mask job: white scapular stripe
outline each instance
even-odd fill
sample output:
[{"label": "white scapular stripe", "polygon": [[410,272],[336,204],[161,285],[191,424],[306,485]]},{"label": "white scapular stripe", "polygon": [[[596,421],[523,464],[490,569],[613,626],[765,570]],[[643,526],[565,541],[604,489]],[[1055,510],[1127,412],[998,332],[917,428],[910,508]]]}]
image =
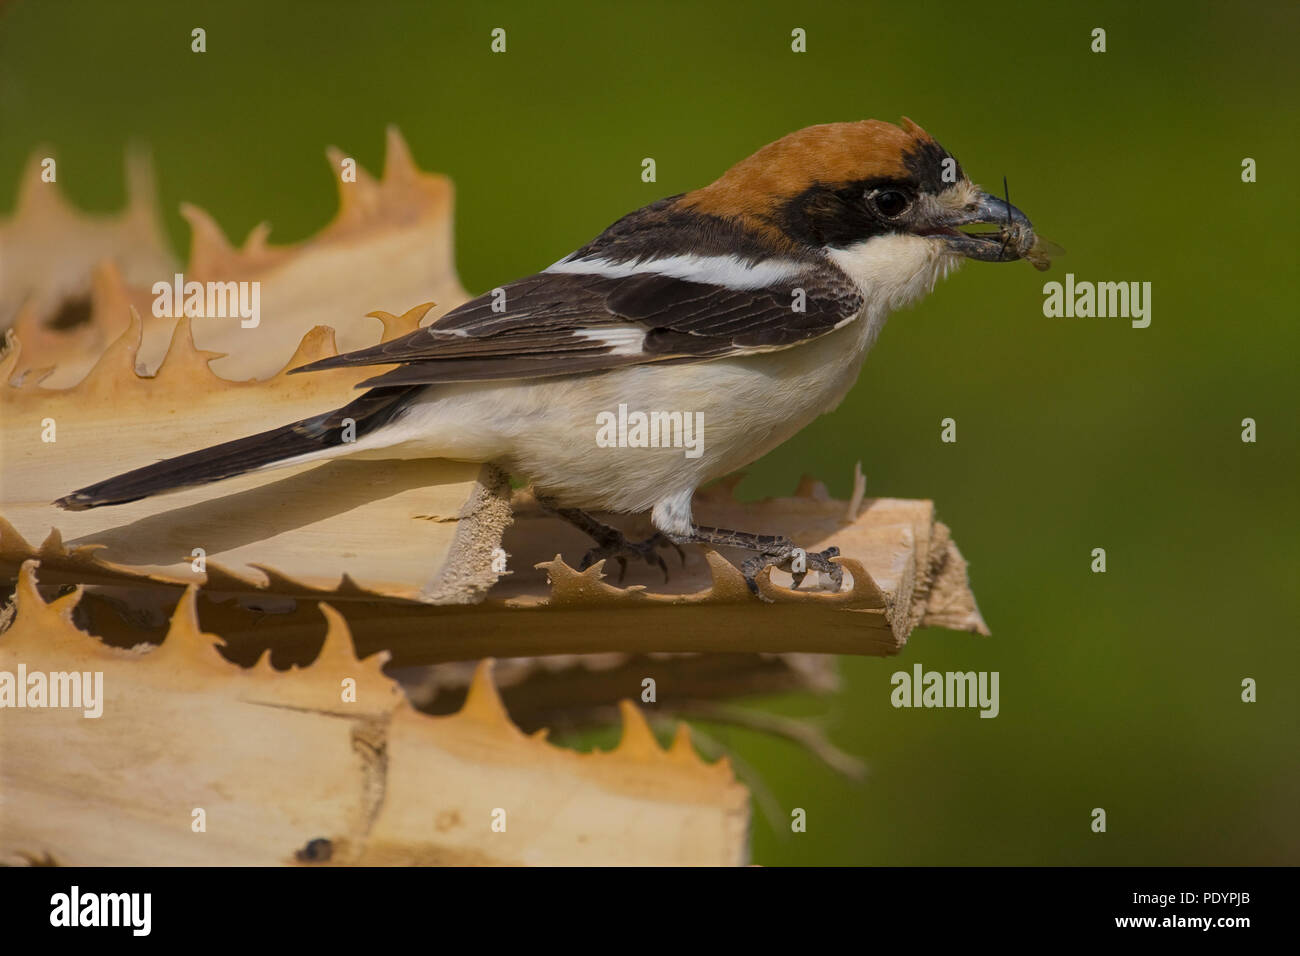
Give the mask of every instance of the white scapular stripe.
[{"label": "white scapular stripe", "polygon": [[800,273],[807,267],[793,260],[771,259],[749,264],[734,256],[713,256],[679,255],[647,260],[612,262],[606,259],[563,259],[546,269],[546,273],[569,273],[621,278],[639,274],[655,274],[738,290],[752,290],[762,288]]}]

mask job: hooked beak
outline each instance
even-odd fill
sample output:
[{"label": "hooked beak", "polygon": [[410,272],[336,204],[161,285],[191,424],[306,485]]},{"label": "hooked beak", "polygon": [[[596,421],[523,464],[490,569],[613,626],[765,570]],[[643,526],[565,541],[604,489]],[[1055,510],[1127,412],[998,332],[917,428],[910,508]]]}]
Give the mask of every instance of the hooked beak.
[{"label": "hooked beak", "polygon": [[[989,262],[1014,261],[1023,257],[1034,246],[1036,239],[1031,222],[1020,210],[997,197],[983,192],[978,198],[974,208],[958,212],[927,234],[946,244],[949,249],[968,258]],[[957,227],[974,225],[997,226],[996,230],[961,232]]]}]

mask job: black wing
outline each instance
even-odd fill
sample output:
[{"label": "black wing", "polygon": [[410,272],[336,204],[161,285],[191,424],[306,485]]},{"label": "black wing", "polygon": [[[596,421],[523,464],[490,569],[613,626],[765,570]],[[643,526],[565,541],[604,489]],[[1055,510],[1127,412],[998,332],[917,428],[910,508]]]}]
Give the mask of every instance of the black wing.
[{"label": "black wing", "polygon": [[400,367],[360,383],[361,387],[533,378],[575,374],[646,363],[700,361],[789,347],[819,337],[851,320],[862,309],[863,297],[846,277],[832,266],[816,265],[760,289],[741,289],[647,272],[620,277],[557,271],[538,273],[465,303],[431,325],[385,343],[325,359],[292,370],[298,372],[346,366],[396,364]]}]

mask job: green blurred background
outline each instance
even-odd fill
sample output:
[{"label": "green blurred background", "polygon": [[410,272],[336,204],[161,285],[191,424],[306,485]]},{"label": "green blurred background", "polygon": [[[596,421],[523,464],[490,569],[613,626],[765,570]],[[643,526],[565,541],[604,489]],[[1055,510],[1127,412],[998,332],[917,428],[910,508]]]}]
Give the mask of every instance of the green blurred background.
[{"label": "green blurred background", "polygon": [[[866,784],[847,783],[795,746],[734,728],[707,728],[761,773],[781,807],[808,811],[807,834],[754,817],[756,863],[1227,864],[1300,862],[1297,607],[1297,95],[1300,6],[1293,3],[886,3],[576,4],[288,3],[18,2],[0,11],[0,210],[11,210],[22,163],[38,142],[56,147],[62,189],[87,210],[114,210],[124,201],[123,150],[128,141],[151,145],[176,249],[189,245],[178,202],[205,206],[236,240],[267,218],[279,243],[310,236],[333,216],[337,192],[322,147],[335,143],[378,172],[386,123],[399,124],[421,166],[450,174],[458,188],[457,257],[463,283],[476,293],[554,262],[630,209],[703,184],[768,140],[814,122],[911,116],[989,187],[1008,177],[1013,201],[1069,253],[1050,273],[971,262],[919,306],[893,317],[846,403],[750,469],[743,495],[785,494],[809,472],[846,497],[854,460],[862,460],[870,494],[933,498],[971,564],[972,582],[993,638],[920,630],[898,659],[843,659],[844,691],[834,699],[789,695],[760,702],[775,713],[823,718],[835,742],[871,763]],[[919,662],[927,669],[1000,671],[1001,716],[989,721],[968,710],[893,710],[889,675]],[[1081,279],[1152,282],[1152,326],[1138,331],[1121,319],[1044,318],[1042,284],[1069,271]],[[489,53],[491,28],[508,30],[508,53]],[[957,419],[958,443],[940,443],[940,419]],[[1240,702],[1242,677],[1258,680],[1258,703]],[[1108,833],[1090,832],[1091,808],[1107,809]],[[207,29],[207,53],[190,53],[192,27]],[[1089,52],[1093,27],[1107,29],[1107,53]],[[640,181],[640,160],[657,159],[658,183]],[[1090,551],[1106,548],[1108,572],[1090,573]],[[1258,183],[1241,183],[1241,160],[1258,160]],[[1240,441],[1242,418],[1258,421],[1258,443]],[[808,53],[790,52],[792,28],[806,29]]]}]

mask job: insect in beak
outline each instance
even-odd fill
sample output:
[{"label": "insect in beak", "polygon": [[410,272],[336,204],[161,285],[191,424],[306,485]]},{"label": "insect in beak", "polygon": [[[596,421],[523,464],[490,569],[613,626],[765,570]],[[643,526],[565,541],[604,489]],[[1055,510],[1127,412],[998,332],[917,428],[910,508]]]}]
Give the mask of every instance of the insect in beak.
[{"label": "insect in beak", "polygon": [[[1001,262],[1024,259],[1040,271],[1048,269],[1052,258],[1065,252],[1059,246],[1037,236],[1028,217],[1009,202],[1009,189],[1004,176],[1004,199],[985,193],[980,195],[973,207],[955,216],[936,229],[925,233],[945,242],[950,249],[968,258],[984,261]],[[997,225],[997,231],[963,232],[956,227],[973,225]]]}]

